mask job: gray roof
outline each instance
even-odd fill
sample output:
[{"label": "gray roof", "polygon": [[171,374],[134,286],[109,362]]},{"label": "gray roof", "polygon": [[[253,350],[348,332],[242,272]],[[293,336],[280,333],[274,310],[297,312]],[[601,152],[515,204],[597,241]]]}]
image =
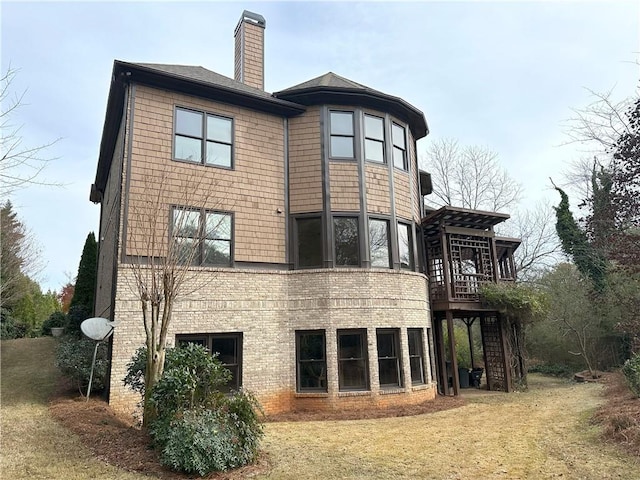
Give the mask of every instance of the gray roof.
[{"label": "gray roof", "polygon": [[229,77],[217,73],[200,66],[144,63],[129,63],[132,65],[158,71],[176,77],[181,77],[187,80],[196,81],[217,86],[239,91],[239,92],[272,100],[277,100],[271,94],[260,89],[252,87]]},{"label": "gray roof", "polygon": [[318,87],[326,87],[350,89],[358,89],[381,93],[364,85],[358,83],[340,76],[332,72],[328,72],[328,73],[278,92],[278,94],[283,93],[290,93],[295,91]]}]

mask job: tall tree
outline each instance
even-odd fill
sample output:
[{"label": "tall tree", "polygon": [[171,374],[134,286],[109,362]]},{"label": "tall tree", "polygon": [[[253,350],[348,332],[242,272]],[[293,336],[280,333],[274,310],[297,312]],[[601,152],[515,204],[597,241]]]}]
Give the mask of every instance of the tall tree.
[{"label": "tall tree", "polygon": [[89,312],[93,312],[97,275],[97,244],[95,238],[94,233],[90,231],[85,242],[78,270],[74,292],[70,305],[72,307],[79,305],[84,306]]},{"label": "tall tree", "polygon": [[600,292],[604,289],[607,264],[604,256],[590,243],[586,234],[580,227],[574,217],[569,207],[569,202],[568,195],[560,188],[554,185],[561,198],[559,205],[555,207],[556,215],[556,230],[564,253],[571,258],[581,273],[590,278],[596,291]]},{"label": "tall tree", "polygon": [[36,275],[42,268],[40,252],[34,237],[31,233],[19,219],[11,204],[8,200],[0,209],[0,247],[1,251],[0,264],[0,302],[3,308],[11,309],[27,291],[25,284],[27,277]]}]

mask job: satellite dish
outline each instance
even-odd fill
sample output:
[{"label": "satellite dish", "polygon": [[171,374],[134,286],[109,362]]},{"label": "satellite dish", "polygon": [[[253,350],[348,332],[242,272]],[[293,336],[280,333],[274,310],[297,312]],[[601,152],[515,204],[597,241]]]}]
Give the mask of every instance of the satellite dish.
[{"label": "satellite dish", "polygon": [[116,325],[115,321],[112,322],[107,319],[99,317],[94,317],[84,320],[81,324],[81,331],[88,337],[96,341],[102,341],[108,338],[113,332]]},{"label": "satellite dish", "polygon": [[116,321],[110,321],[107,319],[99,317],[94,317],[84,320],[81,324],[81,331],[88,337],[96,341],[93,358],[90,377],[87,392],[86,400],[88,403],[90,394],[98,347],[101,342],[105,340],[110,336],[111,336],[116,325]]}]

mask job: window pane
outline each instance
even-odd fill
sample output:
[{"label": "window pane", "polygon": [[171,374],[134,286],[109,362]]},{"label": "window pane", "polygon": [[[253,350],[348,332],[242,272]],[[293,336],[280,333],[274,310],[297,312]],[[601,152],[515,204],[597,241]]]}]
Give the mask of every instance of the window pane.
[{"label": "window pane", "polygon": [[344,333],[339,335],[339,359],[346,359],[363,358],[365,350],[364,351],[363,333]]},{"label": "window pane", "polygon": [[202,145],[201,140],[175,135],[175,147],[174,158],[194,162],[201,162],[202,153],[201,152]]},{"label": "window pane", "polygon": [[324,333],[316,333],[312,334],[300,334],[299,339],[299,360],[317,360],[324,359],[325,354],[324,337]]},{"label": "window pane", "polygon": [[413,263],[412,240],[410,226],[406,224],[398,223],[398,235],[399,257],[401,265],[401,268],[409,269],[413,269]]},{"label": "window pane", "polygon": [[398,367],[397,359],[379,359],[379,382],[381,386],[400,386]]},{"label": "window pane", "polygon": [[334,224],[336,265],[343,266],[359,266],[359,241],[358,222],[357,218],[347,217],[334,217]]},{"label": "window pane", "polygon": [[181,208],[175,208],[173,211],[173,234],[176,236],[187,237],[191,237],[195,238],[199,237],[199,226],[200,212],[196,210],[188,210]]},{"label": "window pane", "polygon": [[215,165],[227,167],[231,168],[231,154],[232,150],[231,145],[224,144],[207,141],[206,163],[209,165]]},{"label": "window pane", "polygon": [[392,124],[392,133],[393,145],[402,149],[406,151],[405,140],[405,129],[395,124]]},{"label": "window pane", "polygon": [[297,230],[298,264],[299,267],[321,267],[323,262],[322,245],[322,227],[320,218],[300,218],[296,220]]},{"label": "window pane", "polygon": [[225,265],[227,266],[231,264],[231,259],[230,250],[231,242],[226,240],[204,240],[204,254],[203,263],[211,265]]},{"label": "window pane", "polygon": [[232,120],[230,119],[213,116],[207,116],[207,139],[232,144]]},{"label": "window pane", "polygon": [[352,136],[354,132],[353,125],[353,113],[349,112],[331,112],[330,116],[331,128],[330,135],[347,135]]},{"label": "window pane", "polygon": [[189,344],[193,344],[202,346],[206,348],[208,348],[208,343],[206,338],[190,338],[186,339],[177,339],[177,346],[180,347],[186,346]]},{"label": "window pane", "polygon": [[176,250],[176,255],[178,263],[183,264],[199,263],[198,245],[199,241],[197,239],[178,237],[176,237],[174,247]]},{"label": "window pane", "polygon": [[394,166],[401,169],[405,170],[407,169],[405,159],[405,151],[400,149],[394,146],[393,151],[393,158]]},{"label": "window pane", "polygon": [[218,239],[231,240],[231,221],[232,217],[228,214],[214,213],[206,213],[206,226],[205,224],[206,231],[204,236],[208,239]]},{"label": "window pane", "polygon": [[368,115],[365,115],[365,135],[367,138],[376,139],[382,141],[384,140],[384,136],[383,119],[381,118]]},{"label": "window pane", "polygon": [[326,361],[314,361],[310,362],[308,361],[299,363],[299,390],[321,390],[326,391],[327,387],[326,378]]},{"label": "window pane", "polygon": [[409,355],[422,355],[422,333],[421,329],[408,329],[408,335]]},{"label": "window pane", "polygon": [[382,163],[384,163],[384,143],[374,140],[366,139],[365,142],[365,150],[366,160]]},{"label": "window pane", "polygon": [[339,389],[367,389],[367,380],[366,360],[345,360],[340,363],[339,381]]},{"label": "window pane", "polygon": [[371,266],[389,268],[390,266],[389,246],[388,237],[388,221],[384,220],[370,219],[369,222],[369,236],[370,248]]},{"label": "window pane", "polygon": [[378,357],[396,357],[395,344],[395,337],[394,333],[377,333],[378,351]]},{"label": "window pane", "polygon": [[194,137],[202,138],[202,115],[201,113],[180,109],[176,109],[176,134],[186,135]]},{"label": "window pane", "polygon": [[354,154],[353,137],[341,137],[331,136],[331,157],[354,158]]},{"label": "window pane", "polygon": [[218,353],[218,359],[224,364],[238,364],[237,349],[237,337],[233,336],[229,336],[227,337],[214,337],[212,340],[212,353]]}]

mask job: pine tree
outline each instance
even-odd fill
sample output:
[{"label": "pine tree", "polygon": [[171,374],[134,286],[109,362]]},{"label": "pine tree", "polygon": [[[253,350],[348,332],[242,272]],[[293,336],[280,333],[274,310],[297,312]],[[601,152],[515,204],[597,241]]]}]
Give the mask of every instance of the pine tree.
[{"label": "pine tree", "polygon": [[70,306],[71,307],[78,305],[85,307],[91,313],[94,307],[94,300],[97,277],[97,244],[95,238],[94,233],[90,232],[86,239],[78,269],[74,293]]}]

